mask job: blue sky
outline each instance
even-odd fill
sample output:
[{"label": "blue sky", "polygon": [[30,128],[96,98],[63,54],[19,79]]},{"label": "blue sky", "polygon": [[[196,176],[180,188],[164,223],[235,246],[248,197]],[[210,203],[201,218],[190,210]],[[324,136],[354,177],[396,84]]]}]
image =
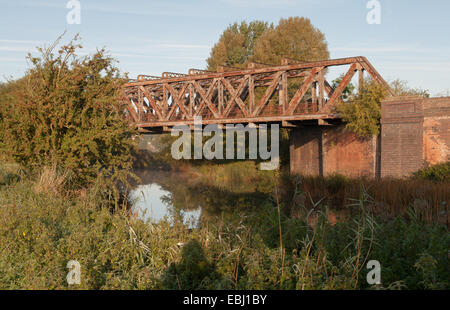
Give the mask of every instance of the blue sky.
[{"label": "blue sky", "polygon": [[165,71],[186,72],[190,68],[204,68],[211,48],[228,25],[236,21],[263,20],[276,23],[282,18],[293,16],[307,16],[326,36],[332,58],[365,55],[388,81],[398,78],[408,81],[410,86],[429,89],[432,95],[444,95],[450,92],[450,17],[450,0],[381,0],[381,25],[369,25],[366,21],[368,0],[168,0],[164,1],[150,0],[121,1],[117,0],[81,0],[81,25],[67,25],[66,16],[69,11],[66,7],[68,0],[0,0],[0,80],[20,77],[28,67],[24,56],[36,46],[50,43],[66,30],[66,41],[80,32],[85,54],[105,46],[119,62],[119,67],[133,77],[140,73],[158,75]]}]

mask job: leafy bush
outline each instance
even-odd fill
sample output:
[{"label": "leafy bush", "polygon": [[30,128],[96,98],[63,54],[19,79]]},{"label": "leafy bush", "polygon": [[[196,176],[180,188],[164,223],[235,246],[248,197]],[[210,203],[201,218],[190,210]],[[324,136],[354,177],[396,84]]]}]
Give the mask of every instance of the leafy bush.
[{"label": "leafy bush", "polygon": [[[354,94],[355,86],[351,83],[346,87],[341,97],[344,101],[337,105],[337,109],[346,123],[346,127],[361,137],[370,137],[379,134],[380,129],[381,109],[381,102],[387,94],[387,89],[382,85],[371,79],[365,79],[363,90]],[[396,79],[389,84],[396,96],[417,96],[425,98],[430,97],[429,91],[418,88],[412,88],[408,87],[407,82]],[[342,80],[342,76],[333,81],[333,86],[335,86]]]},{"label": "leafy bush", "polygon": [[79,38],[75,39],[54,52],[60,38],[48,48],[39,48],[40,57],[34,57],[29,54],[28,59],[32,65],[23,78],[2,87],[0,91],[0,151],[16,162],[26,167],[53,166],[72,171],[74,184],[81,186],[91,183],[99,174],[117,179],[124,179],[126,170],[131,167],[131,151],[136,146],[132,138],[134,130],[122,116],[124,108],[120,100],[120,87],[124,81],[120,76],[112,58],[106,56],[104,50],[100,50],[91,56],[77,57],[76,50],[82,46],[76,43]]},{"label": "leafy bush", "polygon": [[435,165],[422,169],[415,173],[415,176],[422,179],[434,181],[450,181],[450,162],[446,162],[441,164]]},{"label": "leafy bush", "polygon": [[340,103],[336,108],[346,123],[346,127],[361,137],[369,137],[378,134],[380,129],[379,121],[381,117],[381,108],[380,103],[387,93],[385,88],[372,80],[367,80],[363,91],[357,94],[349,95],[348,101]]}]

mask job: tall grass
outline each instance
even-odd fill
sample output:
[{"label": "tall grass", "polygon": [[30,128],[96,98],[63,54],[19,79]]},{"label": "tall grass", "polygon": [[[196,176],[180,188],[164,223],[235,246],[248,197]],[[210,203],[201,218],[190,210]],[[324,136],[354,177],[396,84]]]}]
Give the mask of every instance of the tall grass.
[{"label": "tall grass", "polygon": [[434,222],[448,223],[448,207],[450,200],[450,182],[437,182],[421,179],[383,179],[379,180],[362,178],[358,179],[351,179],[338,175],[333,175],[328,177],[298,177],[285,181],[286,187],[291,187],[291,193],[297,191],[304,194],[299,199],[303,201],[307,207],[312,208],[313,206],[310,201],[316,201],[322,199],[324,204],[335,210],[346,210],[351,211],[347,208],[349,199],[360,199],[362,190],[366,191],[373,198],[373,202],[370,207],[370,211],[374,214],[389,219],[399,216],[407,216],[410,209],[414,208],[423,221]]},{"label": "tall grass", "polygon": [[[306,211],[290,218],[283,210],[282,202],[276,205],[269,202],[256,206],[252,209],[211,218],[193,231],[181,223],[161,222],[157,224],[147,223],[133,215],[126,209],[110,209],[111,202],[102,194],[101,184],[88,187],[83,194],[64,191],[51,192],[34,190],[44,174],[53,175],[44,171],[39,178],[25,178],[0,187],[0,288],[57,289],[360,289],[371,289],[365,280],[367,272],[365,264],[368,260],[378,259],[382,267],[382,288],[406,288],[413,289],[448,288],[450,278],[448,256],[450,236],[446,225],[428,224],[413,212],[409,222],[400,217],[387,221],[373,215],[368,211],[375,200],[368,192],[360,191],[360,198],[349,202],[347,207],[357,210],[350,220],[330,224],[327,215],[327,205],[314,200],[317,222],[312,226],[308,224],[308,218],[312,213],[301,203],[295,207]],[[81,285],[68,285],[66,281],[68,260],[78,260],[81,265]]]}]

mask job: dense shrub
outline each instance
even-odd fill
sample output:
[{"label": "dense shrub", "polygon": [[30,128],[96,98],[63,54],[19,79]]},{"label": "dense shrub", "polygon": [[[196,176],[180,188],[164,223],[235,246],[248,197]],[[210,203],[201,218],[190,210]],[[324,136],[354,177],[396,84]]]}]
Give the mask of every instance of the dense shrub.
[{"label": "dense shrub", "polygon": [[357,94],[350,94],[348,101],[340,103],[337,108],[342,118],[346,123],[346,128],[347,128],[361,137],[370,137],[379,133],[380,126],[379,121],[381,117],[381,110],[380,101],[386,96],[387,92],[384,86],[378,84],[376,81],[370,80],[365,82],[365,86],[363,90]]},{"label": "dense shrub", "polygon": [[8,83],[0,89],[0,152],[25,167],[55,166],[72,172],[74,185],[85,185],[97,178],[100,173],[105,176],[124,177],[124,172],[131,167],[131,151],[135,144],[132,138],[134,131],[122,116],[124,108],[120,100],[120,87],[124,81],[120,76],[112,58],[108,57],[102,49],[90,56],[78,57],[75,52],[80,47],[76,38],[55,52],[59,39],[50,48],[39,48],[40,57],[27,56],[31,67],[22,79]]},{"label": "dense shrub", "polygon": [[421,179],[436,181],[450,181],[450,162],[446,162],[441,164],[435,165],[422,169],[415,173],[415,176]]},{"label": "dense shrub", "polygon": [[[356,93],[354,92],[355,88],[351,82],[344,90],[341,98],[344,101],[338,104],[337,109],[346,123],[346,128],[363,138],[379,134],[380,130],[381,108],[381,102],[388,94],[387,88],[370,78],[364,80],[364,86]],[[393,81],[389,85],[396,96],[413,96],[426,98],[430,97],[428,91],[418,88],[409,88],[406,82],[397,79]],[[338,85],[342,78],[342,76],[333,81],[334,86]]]}]

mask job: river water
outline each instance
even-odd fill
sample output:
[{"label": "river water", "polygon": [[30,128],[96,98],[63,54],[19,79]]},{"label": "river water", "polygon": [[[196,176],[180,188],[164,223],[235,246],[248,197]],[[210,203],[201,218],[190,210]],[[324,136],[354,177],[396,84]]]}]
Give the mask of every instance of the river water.
[{"label": "river water", "polygon": [[224,212],[232,212],[237,209],[244,210],[266,202],[270,199],[271,185],[267,186],[263,189],[259,188],[250,182],[244,182],[237,180],[232,180],[231,185],[225,186],[225,183],[215,184],[201,176],[195,176],[181,172],[171,172],[155,170],[138,170],[134,172],[141,180],[141,184],[136,186],[130,193],[130,201],[134,203],[134,212],[139,214],[143,218],[155,223],[165,219],[169,221],[181,220],[190,228],[196,227],[202,218],[218,215]]}]

